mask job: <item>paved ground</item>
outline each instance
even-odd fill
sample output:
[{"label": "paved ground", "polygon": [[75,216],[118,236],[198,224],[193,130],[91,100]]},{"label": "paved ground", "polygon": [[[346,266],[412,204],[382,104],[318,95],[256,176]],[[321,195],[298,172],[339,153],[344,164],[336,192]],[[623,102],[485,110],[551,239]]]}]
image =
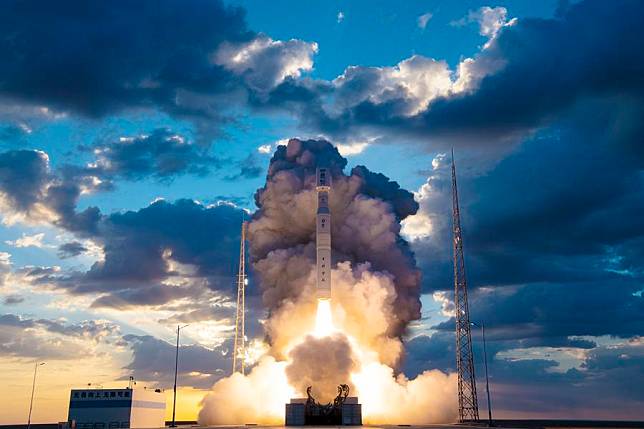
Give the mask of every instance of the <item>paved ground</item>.
[{"label": "paved ground", "polygon": [[[590,421],[568,420],[495,420],[495,427],[505,429],[644,429],[644,422],[640,421]],[[376,425],[362,426],[359,428],[372,429],[484,429],[488,427],[483,423],[479,425],[457,424],[415,425]],[[205,427],[197,426],[196,422],[178,422],[179,429],[285,429],[290,429],[295,427],[275,426],[245,425],[213,426]],[[355,426],[305,426],[301,429],[360,429]],[[57,424],[32,424],[30,429],[57,429]],[[26,425],[0,425],[0,429],[26,429]]]}]

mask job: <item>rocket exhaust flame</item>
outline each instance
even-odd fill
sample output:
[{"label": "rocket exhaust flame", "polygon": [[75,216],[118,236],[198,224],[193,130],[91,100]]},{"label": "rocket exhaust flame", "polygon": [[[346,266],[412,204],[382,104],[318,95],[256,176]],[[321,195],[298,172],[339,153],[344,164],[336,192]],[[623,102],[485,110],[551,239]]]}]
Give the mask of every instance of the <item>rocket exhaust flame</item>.
[{"label": "rocket exhaust flame", "polygon": [[333,325],[331,303],[330,299],[318,299],[317,307],[316,320],[314,335],[317,337],[322,337],[331,335],[335,330]]}]

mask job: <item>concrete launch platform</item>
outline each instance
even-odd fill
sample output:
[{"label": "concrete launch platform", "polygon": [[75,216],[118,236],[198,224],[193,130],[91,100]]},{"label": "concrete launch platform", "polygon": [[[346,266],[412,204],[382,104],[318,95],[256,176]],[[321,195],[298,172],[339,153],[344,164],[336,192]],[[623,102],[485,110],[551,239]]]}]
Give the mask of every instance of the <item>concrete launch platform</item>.
[{"label": "concrete launch platform", "polygon": [[[571,420],[496,420],[494,427],[502,429],[597,429],[644,429],[644,421],[593,421]],[[488,427],[484,424],[477,425],[457,424],[434,424],[432,425],[364,425],[359,428],[372,429],[481,429]],[[295,426],[288,427],[284,426],[267,426],[250,424],[242,425],[212,426],[200,426],[193,422],[176,422],[179,429],[291,429]],[[32,424],[30,429],[57,429],[57,423],[49,424]],[[303,426],[302,429],[328,429],[332,428],[343,429],[351,428],[349,426]],[[22,424],[14,425],[0,425],[0,429],[26,429],[26,425]]]}]

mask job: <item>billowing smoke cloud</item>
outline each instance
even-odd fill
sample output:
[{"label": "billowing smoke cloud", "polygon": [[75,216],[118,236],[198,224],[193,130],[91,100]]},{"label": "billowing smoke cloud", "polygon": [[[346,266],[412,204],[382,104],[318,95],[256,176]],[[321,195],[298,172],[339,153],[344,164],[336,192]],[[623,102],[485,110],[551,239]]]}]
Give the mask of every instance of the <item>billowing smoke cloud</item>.
[{"label": "billowing smoke cloud", "polygon": [[[211,393],[205,398],[199,419],[202,424],[241,423],[251,421],[258,423],[282,423],[285,402],[294,396],[305,396],[307,387],[312,386],[313,396],[320,402],[329,402],[336,396],[338,384],[347,384],[363,404],[365,423],[425,423],[451,420],[454,416],[455,383],[453,377],[437,371],[427,372],[412,381],[397,372],[403,353],[402,339],[410,322],[420,318],[420,273],[407,243],[400,234],[402,220],[416,213],[418,206],[412,194],[384,176],[359,165],[345,175],[346,161],[334,146],[325,141],[291,139],[287,146],[278,147],[269,166],[266,184],[254,195],[258,209],[249,225],[250,253],[252,265],[259,282],[268,317],[264,325],[269,346],[267,356],[246,377],[236,374],[215,384]],[[330,335],[319,335],[315,314],[319,311],[315,288],[315,218],[317,202],[315,179],[317,167],[326,167],[333,177],[329,203],[332,214],[332,291]],[[274,386],[259,401],[267,401],[260,412],[250,409],[235,418],[223,414],[223,410],[239,409],[238,402],[247,402],[261,391],[266,383],[260,376],[272,376]],[[272,403],[279,396],[278,406]]]},{"label": "billowing smoke cloud", "polygon": [[292,361],[286,369],[286,373],[289,383],[299,392],[305,392],[308,386],[312,386],[312,394],[322,403],[330,402],[337,394],[337,386],[348,381],[352,372],[359,366],[352,355],[351,345],[343,334],[337,334],[333,336],[318,338],[311,336],[307,337],[305,341],[295,347],[289,354]]},{"label": "billowing smoke cloud", "polygon": [[284,405],[295,392],[288,386],[284,372],[286,362],[277,362],[271,357],[264,357],[248,376],[237,373],[221,380],[215,384],[212,391],[204,398],[199,416],[199,422],[204,423],[231,424],[249,423],[282,424],[284,416]]},{"label": "billowing smoke cloud", "polygon": [[324,166],[330,169],[333,179],[333,189],[330,195],[330,207],[333,215],[332,228],[334,261],[348,261],[352,264],[370,262],[374,271],[388,273],[393,276],[396,296],[389,322],[389,333],[394,336],[402,334],[408,323],[420,317],[419,285],[420,275],[409,247],[400,235],[400,221],[417,211],[418,206],[410,192],[402,189],[383,175],[374,173],[362,166],[355,167],[348,176],[343,173],[346,161],[330,143],[323,141],[291,139],[288,146],[280,146],[271,160],[266,185],[257,192],[255,199],[259,209],[250,225],[251,258],[262,282],[264,304],[273,312],[307,292],[308,274],[314,269],[316,191],[315,190],[315,167]]}]

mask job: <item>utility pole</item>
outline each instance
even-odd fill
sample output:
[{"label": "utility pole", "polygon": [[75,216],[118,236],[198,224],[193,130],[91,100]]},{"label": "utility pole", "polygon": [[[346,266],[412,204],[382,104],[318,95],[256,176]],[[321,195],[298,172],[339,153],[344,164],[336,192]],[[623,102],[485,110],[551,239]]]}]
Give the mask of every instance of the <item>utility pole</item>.
[{"label": "utility pole", "polygon": [[237,300],[236,315],[235,334],[233,352],[233,356],[232,373],[239,372],[245,375],[245,288],[248,282],[245,269],[245,249],[246,233],[248,222],[243,220],[241,230],[239,264],[237,279]]},{"label": "utility pole", "polygon": [[176,427],[176,422],[175,418],[176,414],[176,407],[177,385],[178,366],[179,346],[179,342],[180,330],[188,326],[188,325],[181,326],[177,325],[176,347],[175,360],[175,372],[174,376],[173,399],[173,404],[172,423],[169,427]]},{"label": "utility pole", "polygon": [[33,406],[33,404],[35,389],[37,370],[39,366],[41,366],[45,364],[45,362],[36,362],[35,365],[34,370],[34,374],[33,378],[32,387],[31,397],[29,410],[28,417],[27,429],[30,429],[31,423],[31,418]]},{"label": "utility pole", "polygon": [[484,362],[486,382],[487,403],[488,409],[488,426],[493,426],[492,419],[491,403],[489,386],[488,365],[486,348],[485,329],[484,322],[479,325],[472,321],[472,325],[480,327],[482,332],[482,337],[484,353]]},{"label": "utility pole", "polygon": [[474,368],[467,290],[461,224],[453,149],[452,152],[452,163],[451,168],[452,172],[453,232],[453,242],[454,286],[455,290],[454,299],[455,308],[456,348],[458,399],[459,422],[474,421],[479,421],[478,404]]}]

